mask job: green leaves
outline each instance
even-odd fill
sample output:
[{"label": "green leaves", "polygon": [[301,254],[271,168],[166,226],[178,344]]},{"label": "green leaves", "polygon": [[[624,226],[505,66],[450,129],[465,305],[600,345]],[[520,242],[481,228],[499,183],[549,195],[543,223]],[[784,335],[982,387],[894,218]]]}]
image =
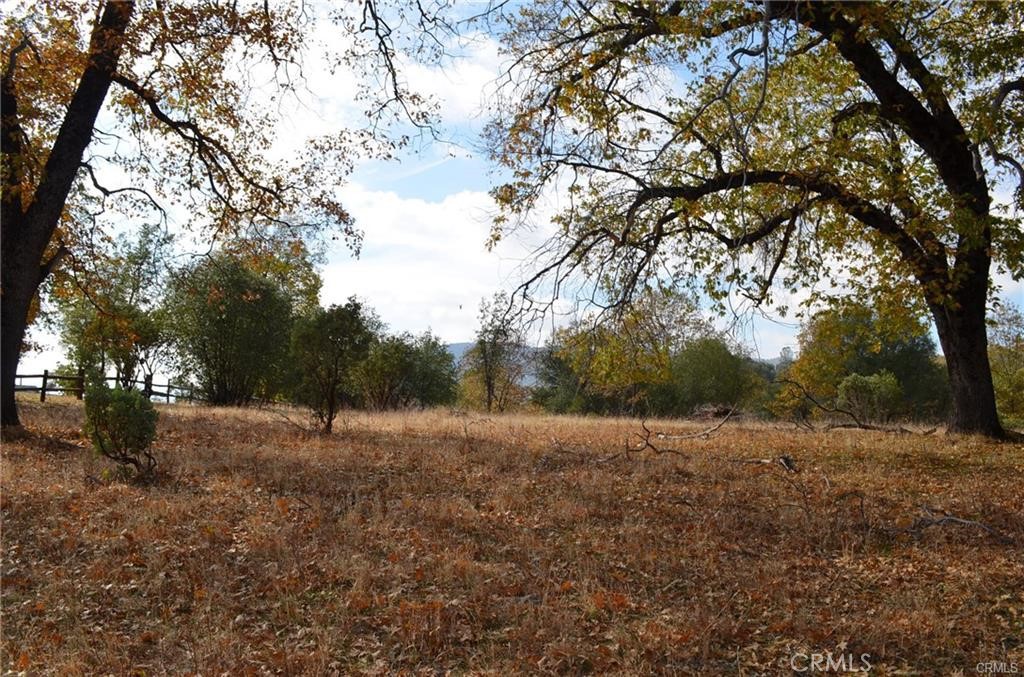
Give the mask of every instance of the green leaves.
[{"label": "green leaves", "polygon": [[367,357],[378,324],[374,316],[355,298],[350,298],[345,305],[334,305],[326,309],[318,307],[297,319],[291,334],[290,352],[291,370],[296,380],[295,397],[299,403],[309,406],[321,428],[326,432],[331,431],[334,418],[341,407],[352,404],[355,398],[355,386],[352,373],[355,366]]},{"label": "green leaves", "polygon": [[1000,415],[1008,425],[1020,426],[1024,425],[1024,316],[1018,306],[1004,305],[997,308],[991,321],[989,333],[989,353],[997,405]]},{"label": "green leaves", "polygon": [[102,375],[93,378],[85,393],[85,432],[97,452],[120,464],[133,467],[139,479],[149,478],[155,468],[156,460],[148,451],[156,437],[156,424],[158,415],[149,399],[136,390],[106,387]]},{"label": "green leaves", "polygon": [[134,238],[123,236],[108,249],[95,248],[89,271],[64,271],[55,275],[51,283],[52,297],[56,303],[61,342],[71,365],[105,373],[111,368],[123,387],[129,387],[145,373],[150,374],[166,361],[169,338],[166,313],[160,298],[167,271],[171,240],[157,225],[142,228]]},{"label": "green leaves", "polygon": [[[918,418],[933,418],[944,413],[948,398],[948,389],[941,364],[935,360],[935,347],[929,335],[927,326],[910,315],[900,316],[848,300],[816,315],[801,329],[799,358],[787,369],[786,378],[797,382],[820,401],[842,400],[845,383],[850,404],[867,417],[877,415],[883,418],[899,413]],[[776,402],[778,413],[790,413],[801,404],[802,397],[794,397],[794,392],[783,389]],[[890,383],[877,374],[891,374],[900,391],[895,395]],[[873,398],[877,393],[886,393],[878,403]],[[850,384],[846,381],[853,375],[859,375]]]},{"label": "green leaves", "polygon": [[201,398],[215,404],[246,404],[256,397],[272,397],[280,391],[284,380],[289,334],[292,321],[292,300],[278,283],[257,273],[236,257],[222,252],[189,266],[176,277],[168,301],[168,311],[173,322],[175,341],[181,360],[181,367],[198,381]]}]

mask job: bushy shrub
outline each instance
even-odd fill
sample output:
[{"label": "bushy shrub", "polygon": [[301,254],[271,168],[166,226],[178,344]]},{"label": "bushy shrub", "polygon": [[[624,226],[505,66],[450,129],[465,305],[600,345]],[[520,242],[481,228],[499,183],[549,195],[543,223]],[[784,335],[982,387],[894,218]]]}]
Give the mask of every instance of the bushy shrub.
[{"label": "bushy shrub", "polygon": [[840,407],[849,411],[862,421],[872,420],[881,421],[888,421],[898,413],[902,397],[902,389],[895,375],[888,371],[884,370],[870,376],[851,374],[842,381],[838,388],[838,402]]},{"label": "bushy shrub", "polygon": [[103,382],[94,382],[87,387],[85,401],[85,431],[97,452],[123,466],[132,466],[138,479],[151,477],[157,463],[149,450],[156,436],[156,424],[158,415],[149,399],[138,391],[107,387]]},{"label": "bushy shrub", "polygon": [[217,405],[247,405],[255,399],[270,399],[280,394],[286,380],[289,335],[292,324],[292,301],[282,284],[255,271],[248,262],[227,254],[220,253],[200,260],[181,271],[172,286],[167,302],[168,312],[173,319],[173,333],[182,371],[196,379],[200,396],[207,403]]}]

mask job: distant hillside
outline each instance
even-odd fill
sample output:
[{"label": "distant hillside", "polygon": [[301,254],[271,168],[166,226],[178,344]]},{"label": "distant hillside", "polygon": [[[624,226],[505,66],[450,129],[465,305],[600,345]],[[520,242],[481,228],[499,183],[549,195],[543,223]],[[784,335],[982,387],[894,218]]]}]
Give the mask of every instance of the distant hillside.
[{"label": "distant hillside", "polygon": [[474,346],[474,342],[462,342],[456,343],[447,344],[446,347],[448,351],[454,358],[456,365],[458,365],[465,353],[469,351]]},{"label": "distant hillside", "polygon": [[[464,355],[473,348],[476,342],[460,342],[447,344],[446,345],[447,350],[453,357],[457,366],[459,366]],[[531,387],[537,384],[536,363],[529,366],[523,378],[522,386]],[[537,348],[529,348],[535,361],[540,355],[541,349]]]}]

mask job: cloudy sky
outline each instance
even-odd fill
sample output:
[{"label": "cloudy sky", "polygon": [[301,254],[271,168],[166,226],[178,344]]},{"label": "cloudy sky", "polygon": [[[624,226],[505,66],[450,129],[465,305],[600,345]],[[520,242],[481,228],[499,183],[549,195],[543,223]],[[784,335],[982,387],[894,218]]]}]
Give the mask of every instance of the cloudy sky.
[{"label": "cloudy sky", "polygon": [[[364,235],[361,255],[355,259],[343,245],[331,251],[323,270],[323,304],[339,303],[355,294],[373,307],[393,331],[420,332],[429,328],[447,342],[470,341],[474,335],[480,301],[497,291],[514,287],[530,264],[530,252],[542,239],[545,223],[537,223],[537,230],[487,251],[486,246],[494,206],[487,192],[495,179],[481,149],[479,136],[486,118],[484,104],[504,64],[495,41],[486,35],[475,35],[460,46],[462,56],[442,69],[406,63],[405,75],[414,88],[433,97],[439,104],[443,142],[414,143],[394,161],[365,160],[358,163],[348,182],[337,189]],[[356,99],[357,75],[330,70],[314,59],[305,69],[308,80],[305,95],[289,112],[273,152],[286,154],[301,147],[307,137],[334,131],[340,126],[358,126],[366,119]],[[796,323],[769,317],[750,318],[733,329],[753,354],[766,358],[777,356],[784,346],[795,347]],[[54,338],[37,330],[34,338],[50,347],[42,353],[25,357],[22,371],[55,366],[61,357]],[[1021,304],[1024,299],[1024,283],[1002,276],[1003,296]],[[330,26],[323,26],[322,41],[335,39]],[[792,307],[795,299],[780,299]]]},{"label": "cloudy sky", "polygon": [[[363,254],[356,260],[340,249],[331,256],[324,271],[323,303],[337,303],[354,294],[367,299],[393,330],[421,331],[428,327],[448,342],[469,341],[474,335],[479,301],[500,289],[512,289],[529,268],[531,251],[541,243],[546,223],[536,223],[537,231],[521,235],[521,239],[505,242],[489,253],[485,247],[494,208],[487,191],[495,180],[478,138],[486,118],[485,104],[505,64],[494,39],[477,33],[460,46],[462,57],[441,69],[406,63],[407,81],[439,102],[444,142],[426,144],[392,162],[368,161],[358,166],[349,183],[339,190],[364,233]],[[767,309],[765,313],[719,322],[720,328],[727,328],[756,355],[766,358],[776,357],[784,346],[796,347],[797,322],[792,317],[782,318]],[[363,113],[348,102],[355,83],[345,85],[337,96],[337,76],[330,82],[314,81],[311,90],[336,93],[318,98],[313,108],[299,114],[297,129],[327,128],[339,118],[357,121]],[[1003,296],[1019,304],[1024,302],[1024,282],[1000,275]],[[778,296],[778,303],[794,309],[807,294],[790,297],[784,293]],[[1003,201],[1009,204],[1009,194],[1004,191]]]},{"label": "cloudy sky", "polygon": [[[524,260],[532,249],[523,239],[511,239],[488,252],[486,245],[495,209],[488,192],[495,178],[480,146],[480,136],[485,120],[484,102],[502,68],[496,41],[480,34],[467,39],[457,60],[443,69],[407,63],[403,68],[407,79],[418,92],[431,96],[439,106],[441,141],[415,141],[393,161],[366,160],[358,165],[347,183],[338,192],[364,235],[361,253],[357,259],[339,246],[323,269],[323,304],[340,303],[353,294],[365,299],[394,331],[420,332],[428,328],[448,343],[473,340],[480,300],[515,284],[520,276]],[[345,86],[340,99],[327,81],[321,86],[311,82],[311,91],[332,93],[316,97],[315,105],[299,117],[298,130],[340,118],[357,123],[363,112],[344,95],[351,89]]]}]

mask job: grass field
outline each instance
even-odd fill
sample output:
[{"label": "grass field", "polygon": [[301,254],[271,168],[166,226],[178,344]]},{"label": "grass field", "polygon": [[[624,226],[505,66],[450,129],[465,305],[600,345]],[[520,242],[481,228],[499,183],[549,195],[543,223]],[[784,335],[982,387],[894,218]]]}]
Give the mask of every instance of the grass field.
[{"label": "grass field", "polygon": [[[980,663],[1024,670],[1024,446],[964,438],[841,431],[818,434],[732,421],[709,438],[651,442],[680,453],[621,453],[639,442],[640,421],[549,417],[460,415],[444,412],[347,415],[330,438],[303,432],[279,412],[168,407],[161,410],[157,451],[166,476],[148,488],[117,482],[81,438],[81,403],[55,398],[46,404],[24,402],[25,437],[3,441],[2,670],[32,674],[514,674],[793,674],[816,653],[867,661],[873,674],[975,674]],[[707,423],[647,422],[654,431],[693,432]],[[772,461],[791,456],[798,473]]]}]

